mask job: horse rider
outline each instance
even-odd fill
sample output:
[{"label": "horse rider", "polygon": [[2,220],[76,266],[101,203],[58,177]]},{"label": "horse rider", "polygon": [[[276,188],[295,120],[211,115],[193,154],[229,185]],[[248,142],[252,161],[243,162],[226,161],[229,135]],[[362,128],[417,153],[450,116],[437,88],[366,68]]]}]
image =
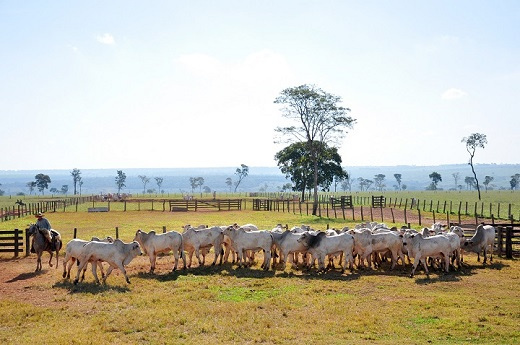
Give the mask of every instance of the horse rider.
[{"label": "horse rider", "polygon": [[[51,229],[51,225],[47,218],[45,218],[43,213],[42,212],[38,212],[35,216],[37,219],[35,225],[40,229],[45,229],[49,231],[47,236],[46,237],[49,242],[53,251],[54,250],[55,246],[54,236],[51,236],[52,232]],[[34,252],[34,249],[31,245],[31,252],[35,253]],[[33,240],[34,242],[34,237]]]}]

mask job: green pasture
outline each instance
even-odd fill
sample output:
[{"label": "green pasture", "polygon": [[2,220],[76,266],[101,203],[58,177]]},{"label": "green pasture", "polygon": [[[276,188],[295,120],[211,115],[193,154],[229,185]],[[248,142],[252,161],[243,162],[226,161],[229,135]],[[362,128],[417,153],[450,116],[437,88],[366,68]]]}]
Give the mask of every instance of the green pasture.
[{"label": "green pasture", "polygon": [[[471,254],[465,257],[467,265],[460,271],[447,273],[433,272],[428,279],[422,270],[413,278],[409,278],[410,266],[391,271],[388,264],[381,268],[341,272],[336,270],[321,274],[292,269],[263,272],[259,267],[261,262],[250,268],[239,269],[230,263],[218,266],[193,267],[185,271],[170,273],[173,262],[171,255],[160,256],[155,276],[148,273],[149,265],[146,257],[138,257],[127,266],[131,282],[128,286],[117,270],[108,278],[106,286],[94,284],[91,272],[87,273],[86,281],[76,286],[61,277],[62,267],[50,269],[44,259],[44,272],[34,275],[35,258],[10,259],[5,256],[0,262],[1,270],[14,270],[16,265],[26,265],[28,270],[14,277],[23,281],[21,296],[51,295],[42,302],[37,299],[6,297],[5,292],[0,299],[0,317],[2,321],[1,344],[16,344],[42,343],[49,344],[349,344],[516,344],[520,342],[520,262],[496,257],[491,265],[484,266]],[[117,226],[121,240],[130,241],[137,229],[162,231],[164,225],[169,230],[179,230],[182,225],[213,225],[254,223],[263,228],[270,228],[279,223],[293,225],[310,224],[317,228],[348,225],[345,221],[274,212],[256,212],[244,211],[183,212],[137,211],[98,213],[76,212],[59,212],[46,214],[54,228],[61,232],[66,242],[72,238],[74,228],[78,228],[78,237],[113,235]],[[24,228],[30,217],[3,222],[2,227]],[[9,282],[2,282],[1,289],[9,289]]]}]

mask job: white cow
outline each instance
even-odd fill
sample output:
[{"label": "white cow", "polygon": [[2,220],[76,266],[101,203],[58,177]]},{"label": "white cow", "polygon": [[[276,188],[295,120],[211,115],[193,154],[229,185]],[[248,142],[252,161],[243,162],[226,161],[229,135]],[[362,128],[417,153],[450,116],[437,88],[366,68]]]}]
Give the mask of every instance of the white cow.
[{"label": "white cow", "polygon": [[184,227],[185,230],[182,234],[185,249],[188,253],[189,261],[186,267],[191,267],[193,252],[196,256],[200,266],[204,264],[200,256],[201,252],[208,251],[213,245],[215,256],[212,265],[216,264],[218,258],[220,257],[220,264],[222,264],[223,259],[222,246],[224,239],[223,231],[220,227],[214,226],[209,228],[197,229],[188,225]]},{"label": "white cow", "polygon": [[125,277],[126,282],[130,284],[125,268],[137,255],[141,255],[142,253],[138,242],[125,243],[117,238],[113,243],[108,243],[92,241],[93,242],[86,243],[81,253],[77,259],[79,262],[78,271],[74,282],[75,286],[78,283],[80,272],[84,269],[88,262],[92,263],[92,271],[96,281],[96,283],[99,283],[96,270],[96,262],[101,261],[107,262],[110,265],[105,276],[103,278],[103,284],[106,283],[106,280],[114,268],[119,268]]},{"label": "white cow", "polygon": [[[297,255],[301,254],[305,255],[307,248],[301,243],[297,241],[302,233],[295,233],[289,230],[287,230],[281,233],[272,233],[275,246],[279,249],[280,255],[280,262],[282,265],[282,270],[286,268],[287,261],[291,262],[293,268],[296,268]],[[274,269],[274,263],[273,266]]]},{"label": "white cow", "polygon": [[172,231],[160,234],[156,234],[153,230],[147,233],[139,229],[135,234],[134,241],[137,241],[140,245],[145,254],[149,255],[150,265],[151,263],[150,273],[154,273],[156,262],[157,253],[167,253],[172,251],[174,256],[174,265],[172,271],[176,271],[178,267],[179,257],[183,259],[184,268],[186,268],[186,258],[184,252],[183,236],[180,233]]},{"label": "white cow", "polygon": [[243,228],[236,229],[231,226],[224,230],[224,234],[230,238],[232,242],[232,246],[237,253],[238,257],[238,263],[239,267],[245,266],[245,260],[246,252],[250,250],[252,251],[263,250],[264,252],[264,260],[261,266],[264,270],[268,270],[271,258],[271,252],[273,244],[273,237],[271,233],[265,230],[251,231],[247,231]]},{"label": "white cow", "polygon": [[343,259],[341,263],[342,268],[342,272],[344,272],[346,268],[347,262],[349,262],[349,268],[352,269],[353,265],[353,258],[354,240],[353,236],[347,233],[339,234],[335,236],[327,236],[325,232],[319,232],[315,235],[310,232],[303,232],[297,240],[304,245],[312,256],[318,260],[318,271],[325,271],[325,257],[328,255],[335,255],[338,253],[343,253]]},{"label": "white cow", "polygon": [[449,263],[451,248],[450,240],[445,236],[441,235],[437,235],[425,238],[423,238],[422,234],[406,234],[403,239],[403,246],[407,249],[409,257],[413,257],[414,259],[413,267],[410,276],[413,277],[419,262],[422,262],[427,275],[429,278],[429,273],[426,262],[428,257],[437,257],[442,255],[444,261],[446,273],[449,271]]},{"label": "white cow", "polygon": [[475,234],[468,240],[464,242],[463,249],[466,251],[477,253],[478,257],[478,261],[480,262],[480,254],[483,250],[484,259],[483,263],[485,264],[487,261],[487,253],[489,249],[491,255],[490,260],[492,262],[492,257],[495,238],[496,231],[494,227],[490,225],[483,225],[481,224],[477,226]]},{"label": "white cow", "polygon": [[[65,251],[65,255],[63,263],[64,269],[63,274],[63,278],[70,279],[70,271],[72,266],[80,254],[83,249],[84,245],[90,241],[79,239],[73,239],[67,243]],[[96,241],[101,242],[112,243],[114,238],[108,237],[101,239],[96,237],[92,237],[91,241]],[[105,275],[102,264],[100,262],[100,268],[102,276]],[[86,265],[82,274],[81,280],[85,279]]]}]

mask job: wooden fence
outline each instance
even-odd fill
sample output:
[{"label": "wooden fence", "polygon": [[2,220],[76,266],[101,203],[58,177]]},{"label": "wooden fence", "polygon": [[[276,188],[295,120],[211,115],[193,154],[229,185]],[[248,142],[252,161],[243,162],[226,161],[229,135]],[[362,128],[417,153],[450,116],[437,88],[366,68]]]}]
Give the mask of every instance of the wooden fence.
[{"label": "wooden fence", "polygon": [[[24,246],[23,242],[24,238],[23,231],[18,229],[12,230],[0,230],[0,253],[14,253],[14,256],[17,257],[19,253],[23,252],[23,248]],[[27,240],[27,244],[28,242],[27,234],[25,237]],[[26,248],[29,246],[26,244]]]},{"label": "wooden fence", "polygon": [[66,207],[73,206],[75,205],[77,210],[78,205],[89,201],[93,200],[93,197],[73,197],[57,200],[50,200],[31,203],[25,203],[21,202],[13,206],[0,208],[0,221],[2,222],[35,214],[39,212],[56,212],[61,210],[65,211]]}]

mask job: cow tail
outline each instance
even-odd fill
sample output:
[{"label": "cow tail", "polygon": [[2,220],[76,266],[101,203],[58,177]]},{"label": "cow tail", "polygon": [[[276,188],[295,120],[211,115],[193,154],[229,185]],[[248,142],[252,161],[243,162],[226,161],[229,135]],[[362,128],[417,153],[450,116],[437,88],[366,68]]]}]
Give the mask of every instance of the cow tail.
[{"label": "cow tail", "polygon": [[182,235],[181,236],[181,242],[179,250],[180,252],[180,258],[183,260],[185,260],[184,243],[184,239]]}]

